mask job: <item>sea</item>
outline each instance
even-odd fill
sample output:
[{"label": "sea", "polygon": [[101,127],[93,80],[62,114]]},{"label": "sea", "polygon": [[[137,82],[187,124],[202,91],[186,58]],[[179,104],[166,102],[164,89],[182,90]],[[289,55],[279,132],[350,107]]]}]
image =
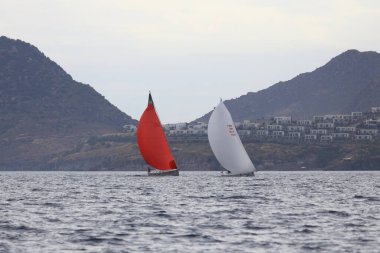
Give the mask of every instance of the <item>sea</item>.
[{"label": "sea", "polygon": [[179,177],[148,177],[142,172],[0,172],[0,252],[185,252],[380,252],[380,172],[333,172],[323,171],[301,172],[258,172],[255,177],[221,177],[218,172],[181,172]]}]

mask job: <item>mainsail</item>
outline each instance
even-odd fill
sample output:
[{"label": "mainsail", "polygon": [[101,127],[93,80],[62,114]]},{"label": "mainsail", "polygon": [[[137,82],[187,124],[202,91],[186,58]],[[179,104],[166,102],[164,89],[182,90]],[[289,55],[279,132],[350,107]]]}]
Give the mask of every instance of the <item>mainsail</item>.
[{"label": "mainsail", "polygon": [[230,171],[231,175],[249,174],[254,172],[255,168],[246,151],[239,137],[230,114],[222,100],[214,110],[209,120],[208,129],[208,137],[211,148],[218,161],[226,170]]},{"label": "mainsail", "polygon": [[151,94],[149,94],[148,105],[141,117],[138,127],[137,132],[137,140],[140,151],[143,157],[147,164],[148,164],[156,169],[164,171],[178,169],[174,159],[161,124],[156,112]]}]

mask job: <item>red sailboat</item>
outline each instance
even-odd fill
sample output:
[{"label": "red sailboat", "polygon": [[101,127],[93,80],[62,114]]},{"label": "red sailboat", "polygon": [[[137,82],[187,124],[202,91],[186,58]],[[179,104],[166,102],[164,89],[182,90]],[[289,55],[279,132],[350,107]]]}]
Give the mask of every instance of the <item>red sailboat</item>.
[{"label": "red sailboat", "polygon": [[171,151],[164,132],[161,124],[155,109],[152,97],[150,93],[149,94],[148,105],[141,117],[139,123],[137,131],[137,140],[140,151],[144,159],[148,165],[148,175],[153,175],[162,176],[167,175],[178,176],[179,174],[177,166]]}]

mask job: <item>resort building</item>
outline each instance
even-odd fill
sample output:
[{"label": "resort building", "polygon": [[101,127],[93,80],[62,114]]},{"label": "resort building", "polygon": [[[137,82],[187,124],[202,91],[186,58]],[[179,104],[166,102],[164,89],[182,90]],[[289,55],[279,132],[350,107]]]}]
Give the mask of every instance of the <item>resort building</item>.
[{"label": "resort building", "polygon": [[334,128],[334,123],[326,122],[320,122],[318,123],[317,124],[317,128],[329,128],[327,129],[331,128]]},{"label": "resort building", "polygon": [[301,138],[301,133],[299,132],[288,132],[288,137],[291,138],[297,138],[297,139]]},{"label": "resort building", "polygon": [[373,135],[355,135],[355,140],[360,140],[371,141],[373,139],[372,136]]},{"label": "resort building", "polygon": [[292,120],[293,119],[289,116],[283,116],[279,117],[274,117],[274,120],[276,124],[291,124]]},{"label": "resort building", "polygon": [[356,127],[352,126],[348,126],[350,127],[336,127],[336,132],[354,132],[356,131]]},{"label": "resort building", "polygon": [[267,125],[267,129],[270,130],[282,130],[283,129],[282,125]]},{"label": "resort building", "polygon": [[335,139],[346,139],[350,138],[350,134],[348,133],[342,132],[338,132],[340,133],[332,133],[332,137]]},{"label": "resort building", "polygon": [[315,135],[326,135],[328,131],[326,130],[328,129],[311,129],[310,132],[310,134]]},{"label": "resort building", "polygon": [[333,138],[332,135],[322,135],[320,138],[321,142],[332,142]]},{"label": "resort building", "polygon": [[289,131],[298,131],[303,132],[305,131],[305,127],[303,126],[295,126],[291,125],[293,126],[288,126],[287,129]]}]

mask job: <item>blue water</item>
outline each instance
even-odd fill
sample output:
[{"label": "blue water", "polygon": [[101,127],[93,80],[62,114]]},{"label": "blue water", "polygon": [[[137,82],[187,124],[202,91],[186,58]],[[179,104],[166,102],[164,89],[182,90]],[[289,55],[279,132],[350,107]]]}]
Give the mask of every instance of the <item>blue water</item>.
[{"label": "blue water", "polygon": [[182,172],[179,177],[147,177],[137,172],[0,172],[0,252],[207,252],[380,252],[380,172],[259,172],[255,178],[221,177],[215,172]]}]

